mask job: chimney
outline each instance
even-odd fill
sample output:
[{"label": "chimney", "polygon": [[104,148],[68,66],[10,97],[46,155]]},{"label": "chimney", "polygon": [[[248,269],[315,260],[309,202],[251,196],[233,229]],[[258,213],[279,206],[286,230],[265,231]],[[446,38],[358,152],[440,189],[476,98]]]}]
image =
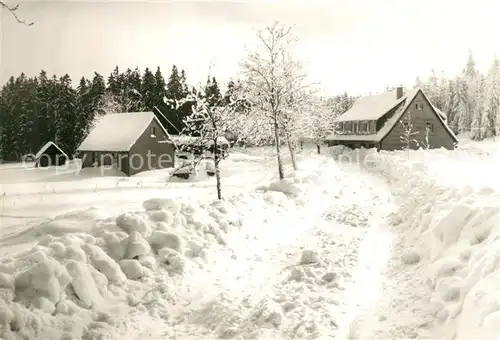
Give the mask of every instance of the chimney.
[{"label": "chimney", "polygon": [[396,88],[397,100],[398,100],[403,97],[403,88],[404,87],[400,86]]}]

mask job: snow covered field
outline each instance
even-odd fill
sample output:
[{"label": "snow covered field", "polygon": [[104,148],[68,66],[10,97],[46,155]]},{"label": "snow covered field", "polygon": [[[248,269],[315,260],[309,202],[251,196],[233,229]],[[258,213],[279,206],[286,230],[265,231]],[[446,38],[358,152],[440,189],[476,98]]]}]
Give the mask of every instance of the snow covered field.
[{"label": "snow covered field", "polygon": [[500,259],[498,249],[500,198],[497,181],[499,153],[494,145],[470,143],[455,151],[375,152],[368,150],[357,152],[333,148],[323,157],[306,150],[299,155],[300,171],[293,173],[288,165],[286,181],[275,181],[276,165],[271,150],[253,150],[233,153],[223,164],[224,203],[215,201],[214,179],[201,177],[193,181],[169,181],[167,173],[153,172],[129,178],[112,176],[100,177],[70,169],[64,174],[50,174],[50,170],[20,169],[14,165],[0,166],[2,238],[0,244],[0,339],[198,339],[202,338],[275,339],[451,338],[496,338],[500,333],[493,326],[499,312],[498,289]]}]

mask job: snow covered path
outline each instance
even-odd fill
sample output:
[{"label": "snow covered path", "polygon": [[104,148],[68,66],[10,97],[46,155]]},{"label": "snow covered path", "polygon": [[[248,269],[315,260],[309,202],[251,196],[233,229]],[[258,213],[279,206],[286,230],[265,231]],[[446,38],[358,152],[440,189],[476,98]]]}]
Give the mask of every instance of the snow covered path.
[{"label": "snow covered path", "polygon": [[[385,184],[373,176],[356,169],[344,169],[339,176],[323,168],[322,173],[333,178],[320,178],[324,183],[308,194],[302,204],[284,199],[281,209],[263,226],[231,238],[225,251],[218,253],[204,269],[186,276],[180,289],[175,295],[181,299],[176,302],[176,308],[162,311],[158,314],[169,314],[168,322],[147,327],[138,327],[128,333],[132,339],[147,339],[204,338],[208,337],[258,339],[275,338],[332,339],[348,329],[352,312],[361,308],[352,304],[361,293],[352,287],[353,275],[358,262],[358,251],[362,242],[364,250],[380,240],[376,237],[371,237],[368,244],[362,240],[368,235],[375,235],[374,230],[379,229],[391,207],[391,200]],[[139,324],[144,317],[138,314],[131,316],[131,324]],[[372,285],[376,276],[369,278]]]},{"label": "snow covered path", "polygon": [[378,298],[374,303],[361,309],[351,325],[348,339],[411,339],[415,338],[428,339],[438,338],[432,332],[434,316],[433,306],[430,302],[432,294],[432,289],[427,281],[426,264],[420,264],[419,254],[412,249],[418,249],[418,241],[410,237],[401,227],[396,217],[394,222],[388,226],[384,244],[379,246],[386,247],[387,251],[379,250],[379,254],[385,253],[388,257],[387,265],[380,274],[381,279]]}]

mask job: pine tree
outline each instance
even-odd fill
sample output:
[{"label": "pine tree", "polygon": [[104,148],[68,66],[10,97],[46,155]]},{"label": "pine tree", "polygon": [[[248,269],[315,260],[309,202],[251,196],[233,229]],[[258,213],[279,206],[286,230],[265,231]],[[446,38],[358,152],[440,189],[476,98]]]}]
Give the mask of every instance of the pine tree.
[{"label": "pine tree", "polygon": [[122,80],[123,82],[123,78],[120,73],[119,68],[117,65],[111,74],[110,74],[108,78],[108,82],[107,91],[117,98],[121,96],[123,87]]},{"label": "pine tree", "polygon": [[424,84],[423,89],[426,94],[426,95],[431,102],[435,105],[438,101],[439,93],[439,81],[436,73],[434,69],[432,69],[431,74],[431,75],[426,83]]},{"label": "pine tree", "polygon": [[93,122],[94,117],[93,98],[91,97],[92,93],[92,83],[84,77],[82,77],[78,86],[76,96],[76,104],[77,112],[75,128],[75,140],[77,145],[79,145],[87,134]]},{"label": "pine tree", "polygon": [[471,124],[474,116],[476,116],[477,107],[478,85],[479,72],[477,71],[475,62],[471,51],[470,50],[466,66],[463,73],[463,81],[465,84],[466,89],[464,89],[465,99],[466,106],[462,121],[463,125],[462,127],[463,131],[462,133],[469,132],[471,131]]},{"label": "pine tree", "polygon": [[[178,101],[185,98],[184,92],[185,90],[183,82],[184,81],[179,74],[176,65],[173,65],[172,69],[171,74],[166,85],[166,95],[167,99],[174,100]],[[184,78],[185,78],[185,73],[183,72],[181,73],[184,74]]]},{"label": "pine tree", "polygon": [[182,99],[187,97],[189,93],[189,89],[187,83],[186,73],[184,69],[182,69],[180,79]]},{"label": "pine tree", "polygon": [[144,105],[146,110],[153,110],[156,105],[156,80],[154,75],[149,68],[146,68],[143,76],[141,88],[141,92],[143,100]]},{"label": "pine tree", "polygon": [[91,120],[92,121],[99,115],[104,114],[102,109],[104,105],[104,100],[106,93],[106,86],[105,81],[103,76],[96,72],[94,72],[94,76],[91,83],[90,92],[91,108],[90,112],[92,113]]},{"label": "pine tree", "polygon": [[437,97],[438,99],[436,103],[433,103],[437,108],[444,112],[446,112],[447,107],[447,103],[450,96],[451,95],[449,86],[449,82],[446,78],[443,71],[441,74],[439,81],[439,85],[438,83],[439,88],[437,92]]},{"label": "pine tree", "polygon": [[155,78],[155,102],[157,106],[163,106],[164,102],[163,99],[166,95],[166,82],[161,72],[160,66],[159,68],[158,66],[154,76]]},{"label": "pine tree", "polygon": [[3,161],[14,161],[18,159],[19,155],[16,142],[16,134],[18,123],[16,113],[14,109],[18,100],[16,97],[17,86],[15,78],[12,75],[2,89],[2,97],[0,103],[1,107],[0,114],[1,112],[0,121],[0,140],[2,144],[0,149],[1,153],[0,158]]},{"label": "pine tree", "polygon": [[142,78],[137,67],[133,72],[130,68],[125,71],[124,75],[120,75],[121,83],[122,88],[121,88],[119,97],[114,97],[113,101],[118,103],[119,109],[117,109],[121,112],[140,112],[144,111],[143,97],[141,91],[142,93]]},{"label": "pine tree", "polygon": [[207,83],[204,89],[205,92],[204,95],[207,99],[207,105],[214,107],[220,105],[222,100],[222,96],[217,82],[215,77],[210,78],[210,76],[207,80]]},{"label": "pine tree", "polygon": [[483,108],[483,112],[482,125],[484,129],[484,138],[500,135],[500,82],[500,61],[495,57],[494,61],[489,70],[487,76],[487,80],[485,100]]},{"label": "pine tree", "polygon": [[56,143],[71,157],[75,154],[78,142],[75,135],[75,127],[78,123],[78,113],[76,109],[76,91],[72,88],[70,75],[66,75],[60,78],[58,89],[58,97],[56,101],[56,113],[57,111],[56,122],[57,128]]},{"label": "pine tree", "polygon": [[447,122],[449,126],[456,135],[458,132],[458,125],[456,125],[457,120],[456,118],[458,114],[458,93],[456,83],[455,81],[449,80],[448,85],[449,90],[448,91],[449,95],[447,100],[446,109],[445,111],[447,115]]},{"label": "pine tree", "polygon": [[[184,70],[182,70],[180,76],[176,65],[173,65],[171,73],[166,85],[165,94],[165,99],[168,104],[165,107],[164,113],[169,121],[164,124],[170,134],[177,134],[187,126],[184,123],[185,118],[191,114],[194,101],[187,101],[183,100],[188,96],[188,90],[186,82],[186,74]],[[182,105],[174,105],[173,103],[182,101]],[[192,92],[196,94],[196,91]]]},{"label": "pine tree", "polygon": [[42,70],[38,77],[38,84],[35,95],[38,103],[38,110],[37,121],[39,137],[40,142],[38,147],[40,147],[49,141],[53,140],[52,132],[55,131],[54,124],[54,112],[53,108],[54,102],[53,87],[44,70]]},{"label": "pine tree", "polygon": [[458,128],[458,134],[464,134],[470,132],[471,122],[471,117],[469,109],[468,92],[468,86],[466,82],[460,78],[457,78],[457,93],[458,97],[456,121],[454,123]]},{"label": "pine tree", "polygon": [[18,133],[17,139],[18,149],[21,156],[31,153],[36,152],[39,144],[39,136],[36,123],[37,119],[36,91],[37,85],[37,78],[28,78],[23,74],[21,74],[17,97],[19,101],[18,111],[17,114],[19,127],[17,131]]},{"label": "pine tree", "polygon": [[230,101],[230,99],[233,94],[235,90],[235,84],[233,80],[230,80],[228,83],[227,88],[222,99],[222,101],[223,105],[227,105]]},{"label": "pine tree", "polygon": [[480,75],[479,78],[479,83],[477,87],[477,95],[476,99],[478,104],[478,107],[474,110],[472,118],[471,126],[471,130],[470,137],[474,140],[482,140],[484,137],[484,131],[482,119],[482,111],[479,107],[479,103],[484,103],[485,91],[485,81],[484,76]]}]

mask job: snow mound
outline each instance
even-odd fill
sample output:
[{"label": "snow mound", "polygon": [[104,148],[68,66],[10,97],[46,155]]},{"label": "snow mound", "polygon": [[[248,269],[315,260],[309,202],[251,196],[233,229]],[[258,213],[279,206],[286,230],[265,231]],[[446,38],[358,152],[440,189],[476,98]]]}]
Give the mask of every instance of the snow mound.
[{"label": "snow mound", "polygon": [[[410,250],[400,259],[405,265],[424,264],[427,269],[427,279],[434,292],[431,300],[440,333],[446,338],[452,338],[457,340],[476,339],[492,339],[500,337],[500,330],[498,324],[500,313],[499,287],[500,283],[500,193],[495,189],[496,182],[492,182],[492,186],[466,185],[467,181],[452,183],[433,169],[443,164],[442,160],[447,159],[448,164],[455,165],[455,169],[463,163],[475,163],[477,154],[472,155],[468,160],[462,154],[444,150],[413,151],[408,159],[407,152],[367,152],[378,165],[370,170],[383,175],[391,181],[401,200],[401,205],[397,214],[393,216],[392,223],[403,225],[409,234],[415,235],[420,242],[418,250]],[[351,159],[356,159],[358,151],[346,151]]]},{"label": "snow mound", "polygon": [[203,266],[208,247],[225,246],[227,236],[241,227],[241,215],[238,211],[245,197],[238,197],[226,201],[210,203],[154,199],[144,201],[144,211],[123,213],[114,219],[99,219],[99,210],[91,209],[58,217],[30,232],[43,236],[40,242],[28,251],[0,261],[0,323],[4,339],[40,339],[44,338],[59,339],[70,334],[72,338],[107,338],[113,328],[110,322],[100,320],[97,312],[105,313],[111,308],[124,305],[123,310],[141,304],[141,294],[137,294],[135,281],[148,288],[153,282],[158,290],[158,283],[165,290],[168,280],[175,280],[191,268]]},{"label": "snow mound", "polygon": [[274,181],[267,185],[256,188],[257,190],[267,192],[280,192],[293,197],[296,197],[301,194],[307,194],[312,190],[316,190],[319,185],[333,184],[338,175],[338,167],[332,160],[321,157],[314,157],[308,162],[302,162],[300,169],[294,172],[288,177],[281,180]]}]

